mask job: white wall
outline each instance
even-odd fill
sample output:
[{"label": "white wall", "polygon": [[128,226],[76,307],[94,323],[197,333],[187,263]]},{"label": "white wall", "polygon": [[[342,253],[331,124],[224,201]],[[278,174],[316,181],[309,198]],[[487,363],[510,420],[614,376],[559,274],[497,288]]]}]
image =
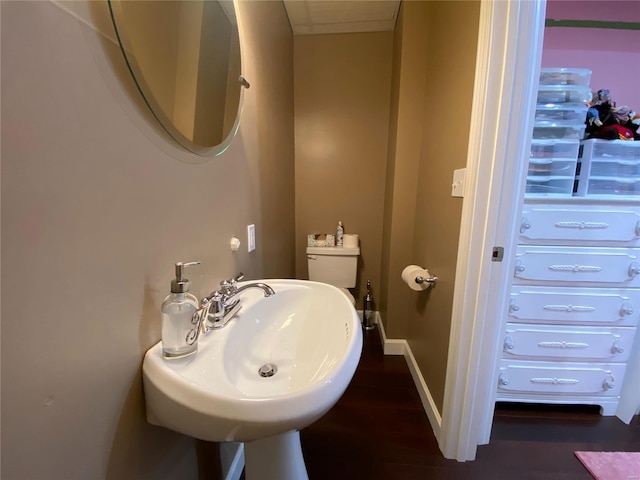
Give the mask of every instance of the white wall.
[{"label": "white wall", "polygon": [[[140,368],[144,352],[160,338],[159,306],[168,291],[175,261],[200,260],[204,264],[189,273],[196,296],[207,294],[223,279],[243,270],[248,278],[294,276],[292,38],[281,2],[240,2],[240,17],[245,27],[244,45],[249,51],[243,72],[251,82],[238,138],[220,159],[197,165],[177,161],[172,153],[175,148],[158,135],[142,134],[132,104],[124,105],[130,85],[109,82],[102,69],[110,61],[87,40],[96,34],[63,9],[46,1],[1,2],[2,247],[2,478],[6,480],[119,479],[192,479],[198,476],[194,440],[145,423]],[[231,235],[243,236],[248,223],[256,223],[258,251],[248,254],[244,248],[233,255],[227,246]],[[107,53],[117,59],[117,46],[110,45]]]}]

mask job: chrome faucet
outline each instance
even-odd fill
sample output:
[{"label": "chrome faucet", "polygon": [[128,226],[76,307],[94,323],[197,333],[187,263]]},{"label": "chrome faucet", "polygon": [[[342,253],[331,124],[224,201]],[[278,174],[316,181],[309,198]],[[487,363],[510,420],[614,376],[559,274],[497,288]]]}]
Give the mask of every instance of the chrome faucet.
[{"label": "chrome faucet", "polygon": [[202,334],[206,333],[210,330],[223,328],[232,319],[242,306],[239,297],[241,293],[249,289],[256,288],[261,289],[266,297],[274,295],[275,291],[268,285],[260,282],[250,283],[238,287],[237,283],[245,276],[241,273],[234,278],[220,282],[220,289],[212,292],[209,297],[202,298],[201,307],[197,313]]}]

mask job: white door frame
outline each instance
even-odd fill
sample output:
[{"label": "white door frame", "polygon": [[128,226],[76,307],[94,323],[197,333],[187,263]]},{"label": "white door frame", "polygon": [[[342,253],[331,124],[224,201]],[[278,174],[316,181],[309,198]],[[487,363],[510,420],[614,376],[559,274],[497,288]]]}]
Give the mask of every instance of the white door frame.
[{"label": "white door frame", "polygon": [[[445,457],[465,461],[475,459],[477,445],[489,442],[497,388],[497,366],[501,344],[503,311],[508,308],[510,287],[515,260],[515,249],[526,180],[526,161],[529,153],[542,51],[546,0],[482,0],[470,137],[455,284],[449,351],[441,430],[439,445]],[[493,246],[504,247],[503,262],[492,261]]]}]

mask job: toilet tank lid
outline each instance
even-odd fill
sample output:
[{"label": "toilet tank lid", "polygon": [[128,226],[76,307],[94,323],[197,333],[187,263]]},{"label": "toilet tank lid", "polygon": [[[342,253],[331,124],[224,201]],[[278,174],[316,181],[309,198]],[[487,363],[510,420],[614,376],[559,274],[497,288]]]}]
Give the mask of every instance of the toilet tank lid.
[{"label": "toilet tank lid", "polygon": [[306,252],[308,254],[324,255],[343,256],[352,256],[360,254],[360,248],[358,247],[351,248],[345,247],[307,247]]}]

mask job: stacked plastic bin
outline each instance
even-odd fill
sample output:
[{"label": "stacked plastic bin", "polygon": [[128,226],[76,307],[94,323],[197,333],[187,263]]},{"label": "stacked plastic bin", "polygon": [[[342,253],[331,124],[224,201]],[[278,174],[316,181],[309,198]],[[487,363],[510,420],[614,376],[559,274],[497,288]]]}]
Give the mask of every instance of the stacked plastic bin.
[{"label": "stacked plastic bin", "polygon": [[613,198],[620,198],[626,196],[640,200],[640,142],[623,140],[588,139],[581,142],[576,179],[576,187],[574,195],[581,196],[603,196]]},{"label": "stacked plastic bin", "polygon": [[586,114],[591,95],[590,82],[591,70],[568,68],[542,68],[538,90],[536,112],[528,169],[526,189],[527,196],[553,196],[564,197],[572,195],[580,145],[580,141],[584,135]]}]

